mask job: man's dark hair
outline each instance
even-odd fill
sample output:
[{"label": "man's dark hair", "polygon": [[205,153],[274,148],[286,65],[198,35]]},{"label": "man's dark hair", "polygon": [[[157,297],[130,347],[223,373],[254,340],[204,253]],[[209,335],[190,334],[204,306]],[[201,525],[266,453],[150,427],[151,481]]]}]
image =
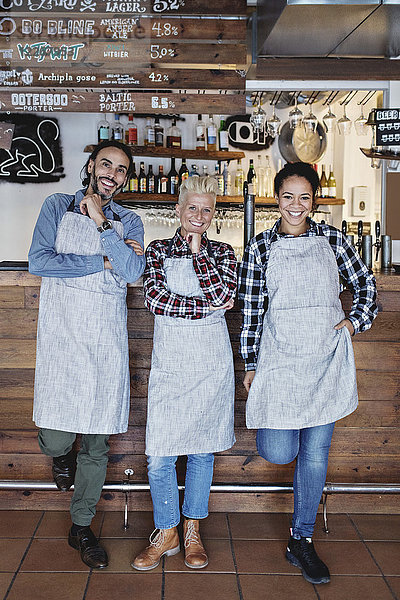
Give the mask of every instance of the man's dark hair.
[{"label": "man's dark hair", "polygon": [[129,161],[129,165],[127,171],[127,178],[129,178],[133,171],[133,161],[131,152],[128,146],[118,141],[114,140],[108,140],[98,144],[94,149],[91,154],[81,171],[81,176],[82,184],[85,188],[89,185],[90,181],[90,174],[88,171],[89,160],[93,160],[94,161],[101,150],[108,147],[114,147],[124,152],[127,157]]},{"label": "man's dark hair", "polygon": [[294,176],[302,177],[310,183],[313,194],[313,208],[315,208],[315,198],[317,193],[320,188],[320,182],[318,174],[312,166],[311,164],[303,162],[297,162],[293,163],[287,163],[276,175],[274,181],[274,193],[278,196],[283,183],[288,178]]}]

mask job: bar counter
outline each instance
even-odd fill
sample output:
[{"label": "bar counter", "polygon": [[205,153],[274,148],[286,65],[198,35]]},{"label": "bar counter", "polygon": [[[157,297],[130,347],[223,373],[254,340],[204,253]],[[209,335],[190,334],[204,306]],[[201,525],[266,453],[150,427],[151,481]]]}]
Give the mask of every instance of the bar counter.
[{"label": "bar counter", "polygon": [[[377,273],[379,315],[370,330],[355,337],[353,342],[355,354],[360,404],[355,412],[338,422],[334,433],[328,470],[327,481],[333,483],[399,484],[400,411],[400,277],[393,272]],[[2,270],[0,275],[0,479],[51,481],[50,459],[40,453],[36,439],[37,430],[32,420],[32,411],[37,315],[41,278],[22,270]],[[138,282],[128,287],[128,324],[131,370],[131,412],[128,433],[110,437],[110,457],[107,482],[121,482],[125,477],[124,472],[128,467],[134,469],[133,482],[147,482],[144,443],[146,412],[146,399],[152,344],[153,316],[144,308],[142,282]],[[274,465],[267,463],[256,454],[255,431],[245,428],[245,405],[246,393],[242,383],[244,373],[242,360],[238,352],[240,313],[236,307],[226,314],[235,358],[236,378],[236,400],[235,421],[237,441],[233,448],[216,456],[214,483],[288,483],[292,482],[294,465]],[[292,499],[290,494],[227,493],[212,493],[209,509],[214,511],[291,512]],[[70,493],[18,490],[0,490],[0,508],[68,510]],[[399,497],[394,495],[338,494],[329,499],[330,512],[376,513],[396,513],[399,508]],[[104,492],[98,508],[102,510],[122,510],[124,494]],[[151,504],[149,492],[131,492],[130,510],[151,510]],[[341,296],[345,311],[351,308],[351,295],[345,291]],[[184,469],[184,458],[178,460],[178,475],[181,482]]]}]

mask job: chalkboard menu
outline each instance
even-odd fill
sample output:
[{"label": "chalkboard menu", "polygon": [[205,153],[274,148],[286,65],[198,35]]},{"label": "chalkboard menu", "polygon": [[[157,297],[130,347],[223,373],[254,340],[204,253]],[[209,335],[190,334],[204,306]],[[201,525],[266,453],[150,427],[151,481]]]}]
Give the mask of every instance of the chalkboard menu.
[{"label": "chalkboard menu", "polygon": [[400,109],[388,108],[390,109],[379,109],[375,110],[376,134],[376,146],[393,146],[400,145]]}]

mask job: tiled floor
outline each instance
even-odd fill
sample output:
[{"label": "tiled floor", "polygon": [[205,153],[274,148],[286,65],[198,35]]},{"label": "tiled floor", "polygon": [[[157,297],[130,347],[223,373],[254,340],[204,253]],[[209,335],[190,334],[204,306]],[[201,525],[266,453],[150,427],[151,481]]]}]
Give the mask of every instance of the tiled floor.
[{"label": "tiled floor", "polygon": [[64,512],[34,511],[0,511],[0,597],[9,600],[108,600],[132,598],[136,600],[312,600],[400,600],[400,515],[331,515],[329,519],[330,533],[325,534],[319,517],[314,538],[318,552],[328,565],[332,576],[331,583],[315,587],[305,581],[298,570],[286,561],[284,556],[290,518],[287,514],[229,514],[213,513],[203,524],[202,533],[209,556],[209,565],[203,571],[191,571],[184,566],[182,554],[164,559],[156,569],[146,573],[133,570],[130,565],[131,560],[146,544],[147,538],[153,527],[151,513],[130,513],[130,528],[124,532],[122,514],[113,512],[98,513],[92,526],[109,554],[109,567],[101,572],[90,571],[81,561],[77,552],[68,546],[65,538],[69,525],[69,514]]}]

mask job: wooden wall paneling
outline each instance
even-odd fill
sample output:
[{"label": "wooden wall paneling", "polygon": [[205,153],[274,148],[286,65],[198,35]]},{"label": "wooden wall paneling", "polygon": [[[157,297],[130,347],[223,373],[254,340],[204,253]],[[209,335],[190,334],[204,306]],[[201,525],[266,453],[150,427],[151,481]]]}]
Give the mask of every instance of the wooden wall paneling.
[{"label": "wooden wall paneling", "polygon": [[[5,287],[0,287],[0,309],[5,309],[9,308],[12,309],[19,308],[23,308],[25,303],[24,292],[24,288],[19,288],[12,286],[7,286]],[[1,327],[1,321],[0,324]]]}]

